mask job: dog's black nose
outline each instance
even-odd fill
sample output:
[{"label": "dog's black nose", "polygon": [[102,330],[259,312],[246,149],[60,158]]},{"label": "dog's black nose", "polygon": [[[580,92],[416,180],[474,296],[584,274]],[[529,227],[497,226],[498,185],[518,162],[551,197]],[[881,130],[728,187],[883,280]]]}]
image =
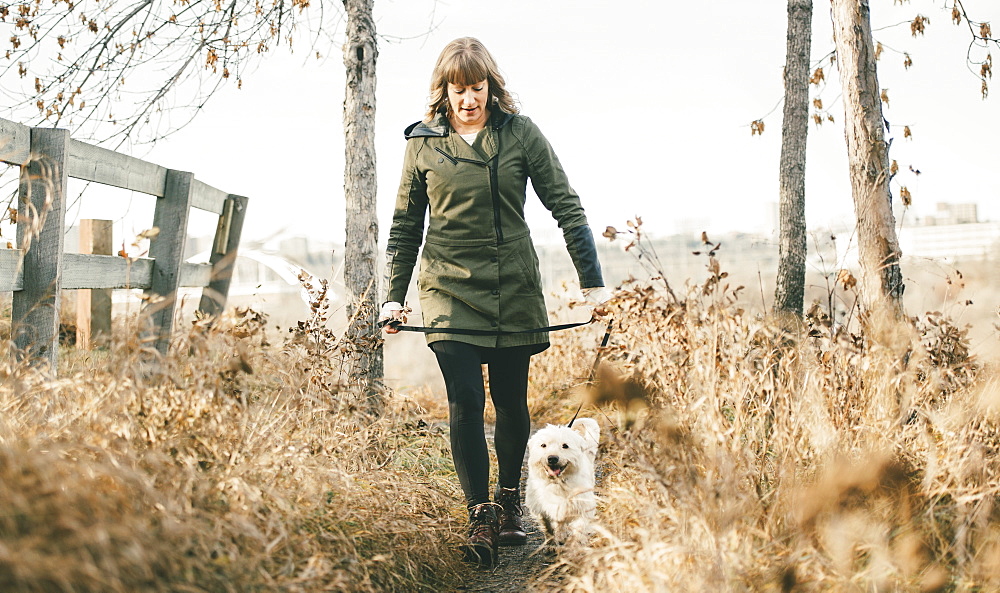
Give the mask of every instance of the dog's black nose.
[{"label": "dog's black nose", "polygon": [[551,455],[547,457],[547,461],[550,466],[553,466],[558,465],[559,461],[559,457],[555,455]]}]

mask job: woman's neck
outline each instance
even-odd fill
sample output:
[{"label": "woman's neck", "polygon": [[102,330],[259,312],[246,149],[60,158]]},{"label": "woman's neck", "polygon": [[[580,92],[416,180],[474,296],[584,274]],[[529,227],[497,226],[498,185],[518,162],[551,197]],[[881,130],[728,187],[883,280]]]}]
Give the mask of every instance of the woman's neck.
[{"label": "woman's neck", "polygon": [[487,110],[482,120],[473,124],[468,124],[462,121],[453,114],[448,118],[451,126],[455,131],[461,135],[465,134],[476,133],[484,128],[490,117],[490,112]]}]

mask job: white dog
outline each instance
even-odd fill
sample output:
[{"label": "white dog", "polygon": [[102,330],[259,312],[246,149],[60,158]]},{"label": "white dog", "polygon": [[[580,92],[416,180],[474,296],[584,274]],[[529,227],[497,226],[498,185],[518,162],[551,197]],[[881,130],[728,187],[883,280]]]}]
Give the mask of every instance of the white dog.
[{"label": "white dog", "polygon": [[538,522],[544,527],[548,539],[555,543],[562,543],[571,538],[582,538],[590,535],[590,526],[596,515],[595,478],[595,463],[600,435],[599,423],[589,418],[580,418],[575,420],[573,427],[549,425],[533,434],[528,444],[528,466],[525,498],[526,506]]}]

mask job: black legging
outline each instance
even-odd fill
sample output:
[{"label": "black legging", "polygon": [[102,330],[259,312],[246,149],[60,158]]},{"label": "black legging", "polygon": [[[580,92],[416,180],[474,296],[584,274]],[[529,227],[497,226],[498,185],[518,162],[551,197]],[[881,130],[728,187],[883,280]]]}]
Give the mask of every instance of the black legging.
[{"label": "black legging", "polygon": [[506,348],[487,348],[454,341],[437,341],[429,345],[437,358],[445,382],[449,403],[451,449],[458,477],[469,507],[489,501],[489,460],[484,428],[485,390],[481,365],[487,364],[491,396],[496,412],[494,443],[499,467],[499,485],[508,488],[519,487],[521,468],[530,430],[530,418],[527,403],[527,388],[530,357],[545,346],[525,346]]}]

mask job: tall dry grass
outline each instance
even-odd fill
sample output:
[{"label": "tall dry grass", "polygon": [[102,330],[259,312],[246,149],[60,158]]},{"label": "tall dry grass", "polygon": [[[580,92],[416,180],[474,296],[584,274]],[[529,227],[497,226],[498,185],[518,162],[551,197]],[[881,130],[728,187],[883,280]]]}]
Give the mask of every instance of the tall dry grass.
[{"label": "tall dry grass", "polygon": [[[532,416],[541,423],[567,421],[583,396],[592,404],[583,411],[603,424],[597,535],[587,546],[567,546],[535,584],[538,591],[987,591],[1000,589],[1000,544],[997,451],[1000,447],[1000,375],[970,354],[967,331],[939,313],[923,314],[903,326],[842,326],[818,307],[795,329],[752,311],[709,247],[706,279],[673,287],[661,277],[628,283],[611,305],[612,335],[593,390],[586,383],[605,324],[553,335],[553,346],[534,360],[531,381]],[[313,287],[313,314],[281,339],[266,335],[262,315],[239,309],[212,325],[199,320],[176,338],[170,355],[160,358],[138,339],[137,320],[126,321],[106,350],[64,353],[58,380],[2,357],[0,379],[0,591],[453,591],[462,575],[454,548],[464,529],[461,499],[442,425],[445,396],[415,385],[412,393],[390,393],[380,414],[351,378],[352,347],[328,327],[322,287]]]},{"label": "tall dry grass", "polygon": [[[995,368],[984,368],[969,353],[966,331],[935,312],[896,326],[869,319],[866,328],[837,326],[817,306],[796,329],[746,309],[740,287],[732,286],[708,245],[706,280],[679,289],[660,279],[628,283],[612,305],[614,333],[597,386],[588,394],[595,406],[583,413],[600,417],[604,426],[598,533],[588,546],[566,548],[536,588],[542,591],[602,592],[727,591],[1000,591],[1000,422],[1000,377]],[[549,376],[580,377],[588,362],[570,352],[593,351],[594,337],[563,337],[534,367]],[[547,413],[558,419],[567,413],[567,392],[557,389],[539,394]]]},{"label": "tall dry grass", "polygon": [[[133,338],[117,339],[106,352],[64,353],[65,365],[57,381],[32,368],[5,362],[0,373],[0,590],[13,592],[86,591],[339,591],[436,590],[455,575],[459,559],[445,547],[461,531],[462,517],[452,517],[454,489],[445,437],[422,422],[419,408],[404,398],[393,398],[378,419],[370,416],[360,393],[344,383],[336,339],[306,322],[296,337],[283,344],[267,345],[261,315],[244,309],[212,326],[200,321],[176,339],[170,355],[161,359]],[[139,335],[136,327],[118,327],[117,336]]]}]

